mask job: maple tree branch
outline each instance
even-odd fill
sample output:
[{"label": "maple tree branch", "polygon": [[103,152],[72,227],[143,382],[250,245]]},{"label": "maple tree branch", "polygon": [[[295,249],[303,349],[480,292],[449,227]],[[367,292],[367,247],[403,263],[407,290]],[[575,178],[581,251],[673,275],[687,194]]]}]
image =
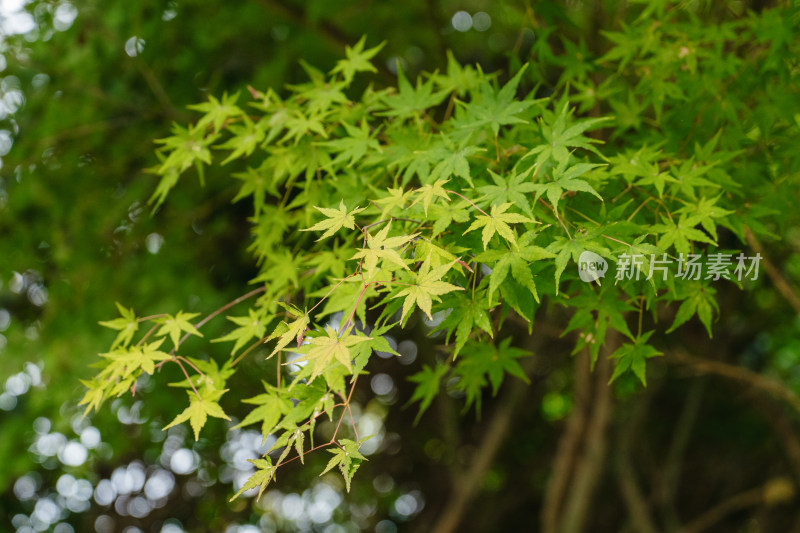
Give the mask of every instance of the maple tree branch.
[{"label": "maple tree branch", "polygon": [[744,382],[764,392],[774,395],[787,403],[800,413],[800,396],[780,382],[745,368],[722,362],[697,358],[680,351],[675,350],[665,355],[667,360],[688,366],[692,369],[702,373],[719,375],[737,381]]},{"label": "maple tree branch", "polygon": [[567,425],[558,442],[556,456],[553,462],[552,472],[546,487],[540,520],[542,533],[558,533],[558,520],[564,497],[576,460],[587,419],[590,399],[590,361],[588,347],[576,356],[574,362],[576,375],[574,389],[575,405],[567,421]]},{"label": "maple tree branch", "polygon": [[185,368],[181,362],[178,358],[176,358],[169,360],[178,364],[189,383],[192,389],[199,400],[202,401],[202,397],[199,394]]},{"label": "maple tree branch", "polygon": [[745,227],[745,237],[748,243],[755,252],[761,255],[765,270],[779,292],[799,315],[800,313],[800,298],[795,290],[766,254],[765,250],[753,232],[747,227]]},{"label": "maple tree branch", "polygon": [[446,193],[451,193],[456,195],[468,202],[473,207],[479,211],[484,215],[488,217],[490,217],[490,215],[488,214],[482,209],[475,204],[469,199],[463,195],[455,191],[451,190],[445,190]]}]

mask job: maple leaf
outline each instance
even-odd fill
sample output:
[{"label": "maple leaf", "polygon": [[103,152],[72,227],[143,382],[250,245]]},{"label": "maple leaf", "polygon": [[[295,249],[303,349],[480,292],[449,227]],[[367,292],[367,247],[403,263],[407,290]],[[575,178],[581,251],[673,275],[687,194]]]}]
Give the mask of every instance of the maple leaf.
[{"label": "maple leaf", "polygon": [[545,120],[540,120],[543,136],[545,141],[542,145],[538,146],[526,154],[523,159],[530,157],[537,154],[536,167],[541,167],[551,156],[558,164],[566,164],[570,156],[569,148],[579,147],[593,152],[602,158],[602,156],[592,144],[600,141],[583,136],[585,131],[609,120],[610,117],[595,118],[579,121],[567,128],[567,119],[569,115],[569,102],[565,100],[558,114],[554,118],[550,112],[545,112]]},{"label": "maple leaf", "polygon": [[362,119],[360,127],[355,127],[345,122],[341,123],[347,132],[348,136],[340,139],[337,139],[321,143],[321,145],[331,148],[338,154],[331,164],[335,165],[349,160],[347,167],[351,167],[365,156],[370,151],[381,152],[381,147],[377,140],[370,136],[370,129],[365,119]]},{"label": "maple leaf", "polygon": [[461,358],[459,363],[455,368],[453,374],[461,379],[455,387],[466,392],[466,399],[465,410],[475,402],[476,413],[480,413],[482,389],[485,384],[485,378],[488,378],[495,396],[507,372],[529,384],[529,379],[516,359],[532,355],[528,351],[510,346],[511,337],[507,337],[496,346],[490,343],[470,342],[466,348],[468,355]]},{"label": "maple leaf", "polygon": [[277,466],[273,466],[271,457],[267,456],[263,459],[247,459],[258,469],[234,495],[229,501],[233,501],[245,492],[259,486],[259,491],[257,497],[258,501],[268,485],[275,477]]},{"label": "maple leaf", "polygon": [[610,384],[621,375],[630,369],[641,382],[646,387],[646,377],[645,373],[646,363],[646,359],[662,355],[662,353],[652,346],[646,343],[654,331],[650,331],[636,338],[634,344],[626,343],[614,352],[609,358],[614,359],[618,359],[612,375],[609,381]]},{"label": "maple leaf", "polygon": [[352,373],[352,359],[350,347],[362,342],[369,341],[370,337],[350,334],[352,327],[347,329],[340,335],[338,331],[330,327],[326,327],[326,336],[309,337],[307,344],[294,351],[303,354],[300,358],[284,364],[297,364],[304,361],[308,361],[311,368],[310,382],[323,372],[334,360],[339,362]]},{"label": "maple leaf", "polygon": [[120,313],[121,317],[110,321],[100,321],[99,325],[120,331],[111,346],[111,351],[118,346],[127,346],[131,341],[134,335],[138,329],[139,323],[132,308],[128,309],[124,308],[121,304],[115,303]]},{"label": "maple leaf", "polygon": [[354,215],[366,209],[355,207],[349,214],[343,200],[341,200],[338,209],[324,208],[315,206],[313,207],[325,215],[327,219],[319,222],[310,228],[299,230],[302,231],[315,231],[326,230],[323,234],[317,241],[324,239],[331,236],[343,227],[350,229],[355,229],[355,222]]},{"label": "maple leaf", "polygon": [[281,322],[278,327],[267,339],[267,341],[278,337],[278,342],[268,357],[270,358],[277,353],[286,347],[292,340],[296,338],[298,347],[300,346],[305,331],[310,321],[308,313],[304,313],[289,324]]},{"label": "maple leaf", "polygon": [[349,83],[357,72],[377,72],[377,70],[369,61],[386,45],[385,41],[377,46],[370,49],[364,50],[366,40],[366,36],[363,36],[353,47],[347,46],[345,51],[346,59],[339,60],[336,65],[331,71],[331,74],[341,73],[345,81]]},{"label": "maple leaf", "polygon": [[419,410],[414,422],[416,424],[422,415],[430,405],[432,401],[439,393],[441,379],[449,370],[449,366],[438,364],[432,368],[424,363],[421,371],[409,377],[408,380],[417,384],[413,394],[406,405],[409,405],[416,401],[420,401]]},{"label": "maple leaf", "polygon": [[258,406],[249,412],[242,422],[232,428],[235,429],[261,422],[261,431],[264,442],[278,423],[282,415],[288,413],[292,407],[292,402],[287,398],[282,398],[279,394],[278,389],[262,381],[263,386],[267,392],[251,398],[243,399],[243,403],[251,404]]},{"label": "maple leaf", "polygon": [[413,275],[416,279],[416,283],[405,288],[392,298],[406,297],[403,303],[402,319],[403,323],[415,304],[431,319],[432,299],[447,293],[458,290],[463,290],[463,288],[440,280],[453,267],[454,261],[431,269],[429,258],[420,267],[419,271]]},{"label": "maple leaf", "polygon": [[560,198],[564,191],[573,191],[588,192],[599,198],[602,202],[603,199],[595,189],[587,182],[583,180],[575,179],[592,169],[602,165],[597,164],[579,163],[565,170],[563,165],[561,165],[553,171],[553,181],[545,183],[535,183],[533,189],[536,194],[537,199],[544,193],[555,211],[557,211]]},{"label": "maple leaf", "polygon": [[204,336],[188,321],[199,316],[199,313],[185,313],[180,310],[176,316],[169,315],[165,318],[160,318],[153,321],[164,325],[156,332],[156,336],[160,336],[169,335],[176,349],[180,343],[181,332],[185,332],[193,335]]},{"label": "maple leaf", "polygon": [[326,467],[320,475],[320,477],[338,465],[346,484],[346,490],[349,492],[353,476],[360,465],[366,459],[358,450],[364,439],[360,442],[355,442],[348,439],[341,439],[340,442],[341,447],[327,450],[333,455]]},{"label": "maple leaf", "polygon": [[459,105],[464,109],[465,115],[459,122],[459,127],[473,129],[489,125],[494,135],[498,135],[500,126],[527,122],[517,116],[529,107],[545,100],[525,100],[521,101],[516,99],[516,91],[523,74],[527,67],[526,63],[517,73],[502,89],[497,89],[487,80],[481,84],[477,93],[473,95],[473,100],[467,104],[459,101]]},{"label": "maple leaf", "polygon": [[[376,204],[382,207],[381,218],[387,218],[393,209],[404,209],[411,191],[405,192],[403,191],[402,187],[394,188],[391,187],[384,190],[390,194],[373,201]],[[381,195],[384,191],[380,191]]]},{"label": "maple leaf", "polygon": [[165,339],[160,340],[139,346],[135,346],[127,349],[119,348],[100,355],[112,362],[99,374],[106,377],[111,381],[115,380],[120,377],[126,377],[130,376],[135,372],[140,369],[145,372],[152,375],[155,370],[155,363],[166,360],[172,357],[168,354],[158,349]]},{"label": "maple leaf", "polygon": [[446,96],[446,92],[433,92],[434,80],[430,79],[424,83],[418,78],[416,88],[412,87],[404,73],[402,67],[398,60],[398,67],[397,71],[398,81],[398,90],[396,94],[391,94],[383,97],[383,100],[389,109],[381,113],[382,115],[403,118],[410,117],[420,113],[431,107],[438,105]]},{"label": "maple leaf", "polygon": [[446,190],[442,187],[450,180],[437,180],[433,185],[429,184],[426,184],[412,192],[418,195],[411,205],[413,206],[421,200],[422,201],[425,214],[427,217],[428,208],[435,197],[441,197],[450,202],[450,199]]},{"label": "maple leaf", "polygon": [[489,336],[493,336],[492,326],[487,309],[489,305],[485,298],[480,296],[469,299],[462,293],[453,293],[443,300],[443,306],[450,307],[450,312],[446,317],[432,332],[443,330],[448,332],[445,342],[449,342],[451,334],[455,331],[455,345],[453,353],[454,360],[476,327],[486,332]]},{"label": "maple leaf", "polygon": [[511,228],[508,223],[531,223],[535,221],[518,213],[505,213],[511,207],[512,203],[506,203],[498,206],[492,205],[490,215],[478,215],[475,220],[464,233],[465,234],[483,226],[482,236],[482,240],[485,250],[492,236],[496,233],[499,234],[516,248],[517,247],[516,238]]},{"label": "maple leaf", "polygon": [[367,272],[369,277],[372,277],[377,268],[378,260],[382,259],[402,268],[408,270],[406,262],[395,249],[404,245],[419,235],[418,233],[393,237],[387,237],[391,226],[391,222],[385,225],[377,234],[373,235],[367,233],[367,248],[360,248],[358,252],[349,259],[353,260],[358,259],[363,259],[363,267]]},{"label": "maple leaf", "polygon": [[713,240],[700,230],[695,228],[687,213],[684,213],[677,222],[663,217],[663,223],[652,225],[650,229],[655,232],[661,234],[657,244],[658,248],[665,250],[672,246],[678,253],[688,254],[691,248],[690,241],[702,242],[709,244],[716,244]]},{"label": "maple leaf", "polygon": [[228,316],[227,319],[240,327],[234,330],[222,337],[212,340],[211,342],[220,342],[235,341],[235,344],[231,352],[231,356],[253,338],[259,338],[263,337],[266,329],[266,322],[261,314],[253,309],[249,309],[248,316]]},{"label": "maple leaf", "polygon": [[87,405],[83,414],[84,418],[92,409],[98,410],[104,399],[106,388],[106,380],[92,379],[91,381],[83,380],[79,381],[88,389],[77,405]]},{"label": "maple leaf", "polygon": [[194,391],[186,391],[190,399],[190,405],[170,423],[161,430],[165,430],[170,428],[187,420],[189,421],[194,433],[196,442],[199,438],[199,433],[205,424],[209,415],[215,417],[227,420],[231,420],[224,412],[218,402],[219,399],[225,391],[214,391],[208,392],[199,398]]},{"label": "maple leaf", "polygon": [[[507,277],[510,271],[513,278],[521,285],[529,290],[538,303],[539,299],[534,280],[530,268],[530,263],[543,259],[554,258],[554,254],[540,247],[524,242],[519,249],[506,251],[492,250],[482,253],[476,257],[476,261],[486,263],[498,261],[493,267],[489,278],[488,305],[492,304],[492,296]],[[527,233],[524,240],[528,240]]]},{"label": "maple leaf", "polygon": [[719,311],[717,302],[714,297],[715,289],[698,283],[686,288],[686,297],[681,304],[676,313],[673,323],[667,331],[669,334],[696,314],[704,325],[710,338],[712,334],[711,326],[714,310]]},{"label": "maple leaf", "polygon": [[222,102],[210,94],[207,102],[186,106],[190,109],[198,111],[206,114],[197,122],[197,126],[202,128],[208,125],[213,125],[215,132],[218,132],[227,119],[241,115],[242,111],[236,104],[239,97],[239,92],[229,96],[226,91],[222,97]]},{"label": "maple leaf", "polygon": [[533,216],[532,210],[529,199],[526,193],[532,192],[536,189],[534,183],[524,181],[530,174],[533,169],[533,167],[519,174],[513,172],[506,178],[500,176],[489,169],[488,171],[495,185],[489,185],[478,187],[478,191],[483,195],[483,200],[478,205],[484,204],[488,205],[510,203],[519,207],[529,216]]}]

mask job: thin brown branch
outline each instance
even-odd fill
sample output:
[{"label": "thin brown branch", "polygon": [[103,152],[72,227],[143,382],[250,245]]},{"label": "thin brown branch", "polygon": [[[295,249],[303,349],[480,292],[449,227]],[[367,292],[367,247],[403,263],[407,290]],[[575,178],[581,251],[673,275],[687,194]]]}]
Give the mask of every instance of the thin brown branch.
[{"label": "thin brown branch", "polygon": [[674,351],[665,356],[668,361],[685,365],[698,372],[718,375],[748,384],[764,392],[774,395],[787,403],[800,413],[800,396],[780,382],[747,369],[723,362],[700,359],[679,351]]},{"label": "thin brown branch", "polygon": [[591,509],[592,500],[604,469],[608,446],[607,433],[612,407],[611,388],[608,383],[612,365],[607,355],[612,353],[619,345],[619,336],[610,331],[607,336],[603,351],[607,352],[600,356],[595,369],[595,381],[593,399],[593,409],[584,440],[584,453],[576,465],[570,492],[565,504],[561,527],[561,533],[579,533],[585,528]]},{"label": "thin brown branch", "polygon": [[544,498],[540,520],[543,533],[558,533],[558,521],[565,492],[572,474],[588,416],[591,384],[589,351],[587,349],[580,352],[574,361],[576,377],[574,391],[575,405],[567,421],[567,425],[558,442],[556,458],[553,462],[552,473],[548,482]]},{"label": "thin brown branch", "polygon": [[766,254],[763,247],[755,235],[749,228],[745,227],[745,236],[749,245],[756,253],[760,254],[764,268],[776,288],[799,315],[800,313],[800,299],[797,292],[779,270],[772,262]]}]

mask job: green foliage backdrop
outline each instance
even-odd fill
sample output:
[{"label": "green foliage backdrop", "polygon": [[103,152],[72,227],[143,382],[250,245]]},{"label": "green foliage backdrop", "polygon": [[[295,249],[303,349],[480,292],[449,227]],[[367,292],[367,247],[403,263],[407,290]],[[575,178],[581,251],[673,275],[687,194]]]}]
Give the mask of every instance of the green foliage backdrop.
[{"label": "green foliage backdrop", "polygon": [[[172,517],[188,530],[222,530],[226,524],[253,522],[275,530],[350,529],[513,530],[530,523],[533,504],[541,531],[750,531],[788,531],[800,523],[790,504],[800,477],[798,416],[796,253],[799,115],[797,6],[659,2],[582,5],[498,3],[463,12],[455,5],[349,8],[272,2],[221,8],[211,25],[202,5],[144,5],[132,33],[122,4],[100,14],[79,7],[68,60],[53,60],[47,2],[33,2],[39,35],[5,41],[4,55],[15,58],[3,90],[25,87],[25,106],[6,114],[15,149],[3,159],[3,272],[12,272],[2,305],[13,313],[4,338],[16,351],[40,354],[50,393],[16,408],[17,395],[2,430],[20,442],[38,431],[29,457],[4,449],[9,516],[23,528],[35,497],[20,497],[19,479],[34,459],[50,470],[60,464],[43,450],[46,435],[84,434],[90,412],[107,445],[76,466],[57,454],[66,473],[95,483],[95,503],[65,516],[65,523],[161,528]],[[184,475],[166,451],[171,438],[201,466],[177,496],[151,497],[147,513],[97,495],[106,468],[135,457]],[[309,499],[310,490],[336,493],[337,509],[318,522],[284,504],[296,489]],[[256,435],[253,455],[237,459],[239,478],[213,452],[239,435]],[[121,72],[115,59],[103,60],[108,39],[89,20],[119,37],[114,53],[128,55]],[[582,268],[586,254],[609,267],[603,279]],[[256,27],[265,12],[280,17],[268,37]],[[26,473],[43,497],[53,476]],[[198,28],[191,49],[177,45],[185,27]],[[259,53],[259,39],[283,43],[268,58]],[[20,371],[20,358],[3,362],[6,376]],[[88,91],[70,84],[72,64]],[[98,323],[114,331],[104,349]],[[192,512],[200,494],[208,503],[199,515]],[[183,501],[178,509],[163,506],[172,497]],[[701,275],[685,274],[701,262]],[[620,491],[599,490],[608,481]]]}]

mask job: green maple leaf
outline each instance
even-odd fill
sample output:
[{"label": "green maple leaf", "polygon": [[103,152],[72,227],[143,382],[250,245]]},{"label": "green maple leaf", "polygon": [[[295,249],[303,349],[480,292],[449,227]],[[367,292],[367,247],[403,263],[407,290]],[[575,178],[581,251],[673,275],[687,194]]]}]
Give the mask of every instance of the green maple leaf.
[{"label": "green maple leaf", "polygon": [[545,195],[555,211],[557,211],[560,198],[564,191],[589,192],[602,201],[603,199],[597,191],[587,182],[576,178],[601,165],[595,164],[581,163],[573,166],[565,170],[565,164],[562,164],[553,171],[553,181],[544,183],[537,183],[533,184],[533,189],[536,194],[537,199],[544,194]]},{"label": "green maple leaf", "polygon": [[327,450],[333,455],[326,467],[320,475],[321,476],[337,466],[342,474],[346,484],[346,490],[349,492],[353,476],[362,462],[366,459],[358,450],[362,441],[358,443],[348,439],[341,439],[340,442],[341,447]]},{"label": "green maple leaf", "polygon": [[248,316],[228,316],[227,319],[240,327],[235,329],[226,335],[222,337],[212,340],[211,342],[222,342],[235,341],[235,344],[231,352],[231,356],[253,338],[262,338],[265,333],[267,322],[264,318],[261,313],[253,309],[249,309]]},{"label": "green maple leaf", "polygon": [[204,360],[192,357],[188,357],[187,359],[203,374],[195,374],[190,376],[191,383],[187,378],[180,382],[170,383],[169,386],[190,389],[193,385],[197,388],[203,387],[206,391],[218,391],[224,389],[228,379],[235,371],[231,364],[232,360],[226,361],[220,369],[215,359]]},{"label": "green maple leaf", "polygon": [[343,227],[350,229],[355,229],[355,222],[354,215],[366,209],[355,207],[349,214],[343,200],[341,200],[338,209],[324,208],[315,206],[313,207],[327,217],[326,220],[321,221],[309,228],[299,230],[302,231],[315,231],[326,230],[323,234],[317,241],[324,239],[331,236]]},{"label": "green maple leaf", "polygon": [[704,229],[708,232],[715,241],[717,240],[716,219],[723,219],[735,212],[724,209],[716,205],[721,196],[715,198],[703,197],[696,203],[692,203],[676,211],[679,213],[688,215],[685,221],[687,225],[693,226],[700,223]]},{"label": "green maple leaf", "polygon": [[[292,351],[303,354],[300,358],[284,364],[297,364],[307,360],[311,371],[309,382],[313,380],[324,371],[335,361],[340,362],[348,371],[352,373],[352,356],[349,348],[361,342],[370,341],[368,337],[350,334],[351,328],[349,328],[341,334],[336,330],[327,326],[326,335],[307,338],[308,344]],[[301,375],[306,373],[305,368]]]},{"label": "green maple leaf", "polygon": [[171,358],[172,356],[158,349],[165,339],[160,340],[142,345],[129,348],[119,348],[100,355],[111,362],[99,375],[106,376],[111,381],[115,380],[120,377],[126,377],[131,376],[135,378],[132,374],[140,369],[145,372],[152,375],[155,370],[155,363],[166,360]]},{"label": "green maple leaf", "polygon": [[576,310],[563,332],[562,336],[576,329],[582,333],[573,351],[575,353],[587,346],[589,347],[591,363],[593,369],[599,355],[599,348],[604,345],[609,326],[634,341],[635,339],[625,320],[625,314],[635,309],[625,299],[613,284],[604,284],[598,292],[592,291],[585,291],[570,299],[570,303]]},{"label": "green maple leaf", "polygon": [[417,195],[411,205],[413,206],[420,201],[422,201],[425,214],[427,216],[429,206],[435,197],[441,197],[449,201],[450,201],[447,191],[442,187],[450,180],[438,180],[433,184],[426,184],[412,192]]},{"label": "green maple leaf", "polygon": [[277,467],[272,465],[272,461],[271,457],[267,456],[263,459],[247,459],[258,469],[245,483],[242,487],[229,501],[233,501],[245,492],[259,486],[258,499],[259,499],[268,485],[275,477]]},{"label": "green maple leaf", "polygon": [[377,72],[377,69],[372,65],[370,61],[383,47],[386,43],[384,42],[370,49],[364,50],[366,40],[366,36],[363,36],[353,47],[347,46],[345,51],[346,59],[339,60],[334,68],[332,69],[331,74],[341,73],[346,83],[350,84],[356,72]]},{"label": "green maple leaf", "polygon": [[[505,251],[491,250],[477,256],[475,261],[487,263],[498,261],[493,267],[489,278],[488,305],[492,304],[492,296],[509,274],[521,285],[529,290],[538,303],[539,299],[533,276],[530,269],[530,262],[556,257],[553,253],[543,248],[524,242],[519,248]],[[529,234],[525,234],[524,241],[529,241]]]},{"label": "green maple leaf", "polygon": [[412,87],[404,73],[398,61],[398,90],[396,94],[391,94],[383,97],[383,101],[389,109],[381,113],[383,115],[404,118],[419,114],[429,108],[437,105],[442,102],[446,95],[444,92],[434,92],[434,80],[430,78],[427,82],[423,83],[421,79],[417,80],[416,88]]},{"label": "green maple leaf", "polygon": [[345,122],[341,123],[347,132],[348,136],[343,138],[329,141],[320,144],[325,147],[332,148],[334,152],[338,152],[338,156],[330,164],[335,165],[348,161],[347,167],[351,167],[357,162],[364,158],[369,151],[382,152],[380,145],[377,140],[371,137],[370,129],[365,119],[362,119],[360,127],[355,127]]},{"label": "green maple leaf", "polygon": [[516,359],[526,356],[530,357],[531,353],[522,349],[510,346],[511,336],[502,341],[496,346],[490,343],[470,342],[465,349],[466,354],[455,368],[453,374],[460,378],[456,387],[464,391],[466,395],[465,410],[474,403],[476,407],[476,412],[480,414],[482,390],[486,383],[485,379],[488,377],[494,395],[496,395],[506,373],[513,375],[529,384],[529,379]]},{"label": "green maple leaf", "polygon": [[535,221],[518,213],[505,213],[511,207],[512,203],[506,203],[501,205],[492,205],[490,215],[478,215],[475,220],[464,233],[465,234],[479,228],[483,227],[482,236],[482,240],[485,250],[493,234],[497,233],[509,242],[512,246],[517,247],[516,238],[511,228],[508,224],[513,223],[531,223]]},{"label": "green maple leaf", "polygon": [[693,227],[694,225],[691,221],[688,214],[684,213],[677,222],[664,217],[662,224],[655,224],[650,227],[651,231],[661,234],[657,244],[658,248],[665,250],[672,246],[678,253],[688,254],[691,247],[690,241],[702,242],[709,244],[716,244],[713,240],[700,230]]},{"label": "green maple leaf", "polygon": [[696,283],[686,289],[687,296],[682,302],[675,316],[673,323],[666,333],[670,333],[686,322],[696,314],[704,325],[710,338],[712,335],[712,330],[711,326],[714,310],[719,311],[717,303],[714,297],[715,291],[712,287],[706,286],[700,283]]},{"label": "green maple leaf", "polygon": [[651,331],[637,337],[634,343],[626,343],[613,353],[609,358],[618,360],[613,373],[609,381],[611,383],[626,371],[631,370],[635,374],[642,384],[646,386],[646,359],[662,355],[662,353],[652,346],[646,343],[653,332]]},{"label": "green maple leaf", "polygon": [[197,126],[202,128],[208,125],[213,125],[215,132],[218,132],[227,119],[239,116],[243,114],[242,110],[235,104],[240,96],[238,92],[230,96],[225,92],[222,97],[222,102],[210,94],[207,102],[186,106],[190,109],[198,111],[206,114],[197,122]]},{"label": "green maple leaf", "polygon": [[290,412],[293,406],[291,400],[280,396],[278,389],[262,381],[264,387],[267,392],[254,397],[242,400],[245,403],[258,406],[248,413],[242,422],[232,428],[235,429],[261,422],[261,431],[264,442],[280,420],[282,415]]},{"label": "green maple leaf", "polygon": [[408,270],[406,262],[395,249],[404,245],[419,235],[418,233],[393,237],[387,237],[392,223],[388,223],[377,234],[373,235],[367,233],[367,247],[363,248],[349,259],[353,260],[358,259],[363,259],[363,268],[368,272],[368,277],[372,277],[377,268],[379,260],[383,260],[404,269]]},{"label": "green maple leaf", "polygon": [[491,337],[493,336],[492,326],[487,309],[489,305],[485,297],[477,295],[472,300],[462,293],[453,293],[443,300],[443,306],[450,308],[450,312],[447,316],[432,332],[443,330],[448,332],[444,342],[449,342],[451,334],[455,331],[455,345],[452,358],[456,358],[459,352],[464,346],[476,327],[484,331]]},{"label": "green maple leaf", "polygon": [[612,258],[610,250],[603,245],[604,241],[602,239],[603,227],[592,228],[570,239],[560,237],[556,237],[552,243],[547,246],[546,250],[556,254],[555,262],[556,268],[555,274],[556,294],[558,294],[560,278],[572,258],[578,264],[580,254],[584,251],[589,250],[607,258]]},{"label": "green maple leaf", "polygon": [[411,191],[404,192],[401,186],[397,188],[387,188],[386,190],[389,194],[374,201],[374,203],[381,207],[381,218],[387,218],[393,209],[398,209],[402,210],[405,206]]},{"label": "green maple leaf", "polygon": [[243,115],[241,124],[236,124],[232,125],[228,128],[233,136],[223,143],[215,146],[216,149],[229,150],[232,152],[219,164],[224,165],[242,156],[250,156],[259,145],[265,139],[265,132],[262,128],[258,128],[246,115]]},{"label": "green maple leaf", "polygon": [[473,101],[468,103],[458,102],[464,111],[464,117],[458,121],[459,127],[466,129],[476,129],[487,125],[490,126],[494,135],[498,135],[500,126],[527,122],[517,116],[529,107],[545,100],[516,100],[516,93],[518,85],[527,67],[527,63],[517,73],[502,89],[497,89],[487,80],[480,85],[479,90],[473,94]]},{"label": "green maple leaf", "polygon": [[169,315],[165,318],[160,318],[153,321],[164,325],[156,332],[156,336],[160,336],[169,335],[176,349],[179,344],[182,331],[192,335],[203,336],[189,321],[199,316],[199,313],[185,313],[180,310],[176,316]]},{"label": "green maple leaf", "polygon": [[105,380],[93,379],[89,381],[85,380],[80,380],[81,383],[88,389],[77,405],[87,405],[83,414],[84,418],[92,409],[98,410],[104,399],[107,387],[107,383]]},{"label": "green maple leaf", "polygon": [[431,319],[432,299],[447,293],[458,290],[463,290],[463,288],[440,280],[452,267],[455,262],[442,265],[431,269],[429,258],[420,265],[419,271],[411,274],[416,278],[414,284],[406,287],[396,294],[393,298],[405,297],[403,304],[402,319],[403,323],[415,304]]},{"label": "green maple leaf", "polygon": [[519,207],[531,218],[533,215],[531,205],[527,193],[535,191],[535,184],[529,181],[525,181],[533,170],[533,167],[519,174],[513,172],[506,178],[500,176],[489,169],[488,171],[495,185],[489,185],[478,187],[478,191],[484,196],[479,205],[484,204],[489,205],[511,203]]},{"label": "green maple leaf", "polygon": [[218,402],[220,398],[225,391],[207,391],[202,397],[198,398],[194,391],[186,391],[190,399],[190,405],[169,424],[161,430],[166,430],[189,419],[189,421],[194,433],[196,442],[199,438],[199,433],[206,423],[208,415],[227,420],[231,420],[224,412]]},{"label": "green maple leaf", "polygon": [[535,166],[540,167],[550,158],[560,164],[566,164],[570,156],[570,148],[580,147],[593,152],[602,157],[592,144],[600,142],[582,135],[585,131],[609,120],[611,117],[606,117],[582,120],[568,126],[567,120],[570,116],[569,103],[565,100],[558,114],[554,116],[549,112],[545,111],[545,120],[541,121],[542,132],[545,142],[527,153],[523,158],[524,159],[538,154]]},{"label": "green maple leaf", "polygon": [[406,405],[410,405],[416,401],[420,401],[419,409],[414,423],[416,424],[422,415],[430,405],[432,401],[439,393],[441,379],[449,370],[448,366],[439,364],[432,368],[424,363],[421,371],[409,377],[408,380],[417,384],[413,394]]},{"label": "green maple leaf", "polygon": [[304,313],[291,323],[281,322],[279,325],[267,339],[268,341],[278,337],[278,342],[268,357],[268,359],[283,349],[294,339],[296,339],[298,347],[300,346],[306,329],[310,321],[308,313]]},{"label": "green maple leaf", "polygon": [[127,346],[131,341],[134,335],[138,329],[139,323],[132,308],[128,309],[124,308],[121,304],[115,303],[120,313],[121,317],[110,321],[100,321],[99,325],[120,331],[111,346],[111,351],[118,346]]}]

